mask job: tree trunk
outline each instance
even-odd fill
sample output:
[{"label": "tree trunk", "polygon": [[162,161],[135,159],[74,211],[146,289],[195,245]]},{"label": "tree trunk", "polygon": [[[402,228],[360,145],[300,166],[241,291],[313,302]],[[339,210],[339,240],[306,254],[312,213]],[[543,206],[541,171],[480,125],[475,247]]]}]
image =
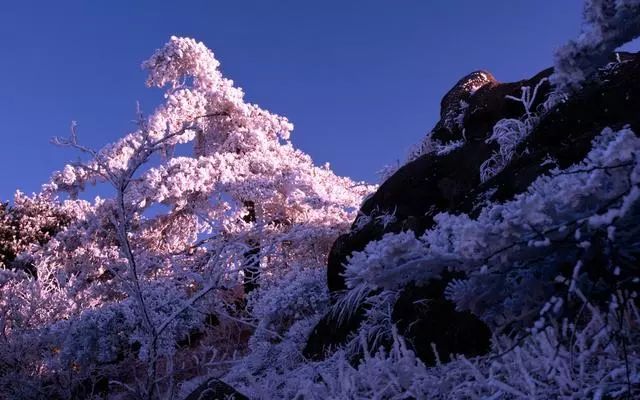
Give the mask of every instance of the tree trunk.
[{"label": "tree trunk", "polygon": [[[259,287],[260,263],[259,255],[260,251],[260,245],[258,239],[249,239],[247,243],[250,248],[243,254],[246,261],[246,266],[244,269],[244,291],[246,295]],[[252,201],[243,201],[245,208],[246,206],[247,213],[243,218],[245,222],[250,223],[256,222],[256,216],[255,203]]]}]

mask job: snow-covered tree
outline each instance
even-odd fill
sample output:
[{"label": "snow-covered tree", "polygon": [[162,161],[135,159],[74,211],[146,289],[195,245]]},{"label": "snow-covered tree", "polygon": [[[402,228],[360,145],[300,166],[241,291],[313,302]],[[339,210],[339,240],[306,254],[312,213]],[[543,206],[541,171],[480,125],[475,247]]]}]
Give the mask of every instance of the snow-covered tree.
[{"label": "snow-covered tree", "polygon": [[[305,313],[315,313],[321,302],[292,309],[286,297],[274,303],[273,287],[311,274],[315,280],[300,279],[299,295],[306,296],[305,281],[323,298],[322,272],[331,242],[349,226],[362,199],[373,187],[334,175],[328,165],[316,167],[308,155],[294,148],[289,139],[293,126],[288,120],[245,101],[243,91],[222,75],[212,51],[192,39],[174,37],[142,65],[149,71],[148,86],[166,87],[165,100],[149,117],[138,112],[137,130],[98,151],[81,145],[74,123],[70,138],[55,138],[55,144],[75,148],[86,156],[84,161],[65,165],[44,188],[43,196],[69,193],[62,206],[76,217],[67,227],[29,254],[39,272],[37,280],[21,275],[7,276],[3,297],[11,291],[31,290],[25,300],[30,306],[46,300],[52,290],[65,306],[26,324],[6,321],[6,340],[17,346],[16,336],[29,337],[48,349],[49,355],[40,360],[43,370],[30,374],[43,382],[46,375],[59,380],[66,369],[78,374],[67,382],[69,392],[98,371],[122,390],[148,399],[171,394],[177,389],[176,378],[194,376],[214,360],[224,360],[244,351],[249,335],[256,330],[268,340],[277,340],[280,333]],[[88,185],[110,186],[114,196],[89,202],[79,199]],[[186,356],[176,349],[176,343],[191,339],[196,334],[204,344]],[[15,321],[22,311],[13,301],[4,305]],[[205,357],[209,352],[207,360],[178,366],[189,358]],[[39,371],[33,363],[24,367]],[[127,365],[118,370],[113,363]]]},{"label": "snow-covered tree", "polygon": [[36,273],[27,257],[23,260],[22,255],[27,256],[30,249],[43,245],[71,222],[72,216],[62,207],[48,196],[42,195],[27,196],[18,191],[14,198],[13,204],[0,204],[0,268],[25,270],[31,274]]}]

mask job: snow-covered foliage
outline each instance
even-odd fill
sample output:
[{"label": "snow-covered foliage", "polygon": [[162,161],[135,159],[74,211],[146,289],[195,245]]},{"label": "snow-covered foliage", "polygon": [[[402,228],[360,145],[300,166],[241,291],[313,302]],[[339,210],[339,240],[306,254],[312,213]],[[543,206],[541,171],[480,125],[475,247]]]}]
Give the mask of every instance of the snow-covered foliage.
[{"label": "snow-covered foliage", "polygon": [[[461,99],[458,106],[447,111],[442,123],[445,128],[451,131],[458,130],[462,133],[463,139],[444,141],[434,138],[432,132],[427,133],[425,137],[418,143],[412,146],[409,150],[406,162],[411,162],[424,155],[431,154],[437,156],[445,155],[464,145],[464,119],[468,110],[469,104]],[[476,88],[472,87],[468,89],[475,91]]]},{"label": "snow-covered foliage", "polygon": [[44,244],[70,223],[74,216],[72,211],[51,200],[50,196],[40,195],[27,196],[19,191],[15,195],[12,205],[0,204],[0,268],[25,270],[30,273],[35,273],[28,259],[28,252],[32,247],[36,247]]},{"label": "snow-covered foliage", "polygon": [[533,109],[540,86],[548,80],[543,77],[532,90],[530,86],[521,87],[521,97],[517,98],[512,96],[507,96],[508,99],[520,102],[523,106],[525,113],[520,119],[511,118],[507,118],[500,120],[495,124],[491,136],[485,141],[488,143],[496,142],[499,146],[499,150],[481,165],[480,170],[480,178],[482,182],[486,181],[497,174],[505,168],[514,156],[517,147],[532,131],[539,122],[540,114],[545,112],[544,104],[540,106],[541,110],[535,110]]},{"label": "snow-covered foliage", "polygon": [[[637,269],[632,256],[640,250],[637,245],[640,184],[640,141],[628,127],[618,131],[607,129],[594,141],[593,148],[584,161],[564,170],[557,169],[535,181],[527,191],[507,203],[486,205],[477,218],[443,213],[436,217],[436,225],[418,238],[412,231],[386,235],[350,257],[345,275],[349,291],[334,307],[336,318],[345,318],[367,301],[365,321],[350,345],[324,361],[312,362],[301,357],[304,340],[279,341],[265,357],[274,361],[271,368],[253,369],[249,379],[246,371],[259,363],[250,357],[234,367],[227,379],[255,398],[356,399],[381,398],[448,399],[452,398],[519,399],[632,398],[640,393],[640,350],[638,346]],[[426,367],[397,333],[388,315],[397,293],[410,281],[425,285],[446,269],[465,273],[466,278],[451,282],[446,294],[461,309],[470,310],[491,325],[496,333],[490,354],[472,359],[457,356],[449,363]],[[393,344],[389,348],[372,346],[380,335]],[[300,324],[289,332],[303,338],[298,329],[310,331],[312,324]],[[524,333],[514,336],[500,333],[505,326]],[[364,358],[355,364],[351,362],[355,350],[363,352]],[[604,259],[589,249],[602,249],[608,256]],[[276,360],[290,360],[284,372]],[[569,310],[581,310],[577,318]]]},{"label": "snow-covered foliage", "polygon": [[[369,243],[363,251],[354,253],[347,266],[345,274],[347,285],[352,290],[364,285],[371,289],[401,289],[409,282],[426,283],[446,269],[465,273],[468,279],[454,281],[446,292],[461,310],[469,310],[494,327],[515,323],[532,323],[531,312],[543,304],[553,292],[554,278],[561,273],[561,265],[568,263],[576,264],[585,257],[591,257],[587,249],[616,233],[616,243],[606,244],[629,254],[638,250],[634,236],[638,232],[632,222],[638,217],[637,199],[640,194],[640,140],[628,127],[619,131],[605,130],[594,142],[592,150],[583,162],[565,170],[553,169],[549,175],[538,178],[526,192],[503,204],[492,203],[484,207],[476,219],[467,215],[442,213],[434,217],[436,225],[417,238],[412,232],[385,235],[381,240]],[[625,264],[625,256],[618,261],[610,260],[611,265],[601,266],[613,274],[615,268],[621,268],[624,273],[631,274],[634,267]],[[583,284],[588,286],[586,272],[581,271],[579,276],[585,275]]]},{"label": "snow-covered foliage", "polygon": [[[632,303],[626,303],[624,315],[626,319],[619,319],[621,309],[603,312],[588,307],[583,316],[585,323],[578,326],[567,319],[562,319],[558,324],[546,327],[522,339],[513,339],[503,336],[495,339],[492,354],[471,359],[460,356],[445,364],[440,363],[431,367],[425,366],[393,328],[390,333],[392,344],[388,349],[371,350],[364,334],[355,338],[364,350],[362,360],[356,364],[350,362],[350,355],[340,349],[327,360],[318,362],[302,361],[287,365],[286,373],[275,363],[261,373],[247,377],[243,366],[234,368],[227,377],[252,398],[259,399],[285,398],[298,399],[468,399],[576,399],[633,398],[639,394],[640,372],[638,325],[640,321],[638,310]],[[300,345],[280,352],[283,359],[292,355],[294,360],[299,358]]]},{"label": "snow-covered foliage", "polygon": [[554,98],[558,101],[565,95],[581,88],[582,83],[608,62],[611,55],[620,46],[640,36],[640,0],[586,0],[583,13],[583,27],[582,32],[578,38],[570,41],[556,52],[554,70],[551,80],[557,90]]},{"label": "snow-covered foliage", "polygon": [[[109,393],[146,398],[174,397],[182,381],[211,372],[208,365],[229,361],[287,332],[299,320],[316,316],[328,300],[322,272],[331,242],[349,226],[363,197],[372,191],[373,187],[336,176],[328,166],[316,167],[309,156],[295,149],[289,140],[293,126],[288,120],[244,101],[242,91],[220,73],[214,54],[196,40],[174,37],[142,65],[149,71],[148,85],[167,88],[164,102],[149,116],[138,113],[137,130],[98,151],[82,146],[74,123],[70,138],[54,140],[56,144],[76,148],[87,160],[64,166],[33,200],[18,194],[14,208],[22,210],[25,202],[50,204],[50,210],[20,214],[21,227],[30,243],[15,243],[15,252],[23,252],[37,271],[37,279],[21,272],[2,271],[0,313],[4,345],[0,353],[0,365],[11,365],[12,374],[0,374],[0,388],[19,397],[24,386],[66,398],[80,390],[87,397],[85,378],[107,378]],[[105,184],[112,187],[113,197],[89,202],[77,199],[90,184]],[[175,147],[191,143],[193,153],[173,156]],[[69,217],[51,229],[53,211]],[[71,199],[56,204],[55,195],[67,192]],[[31,347],[42,349],[42,354],[25,356]]]},{"label": "snow-covered foliage", "polygon": [[[429,132],[422,141],[410,148],[408,154],[407,163],[415,160],[424,155],[429,155],[440,156],[448,154],[461,147],[466,143],[464,139],[453,140],[445,142],[433,137],[433,132]],[[393,174],[388,172],[385,175],[387,178]],[[390,171],[394,172],[399,168],[396,168]]]}]

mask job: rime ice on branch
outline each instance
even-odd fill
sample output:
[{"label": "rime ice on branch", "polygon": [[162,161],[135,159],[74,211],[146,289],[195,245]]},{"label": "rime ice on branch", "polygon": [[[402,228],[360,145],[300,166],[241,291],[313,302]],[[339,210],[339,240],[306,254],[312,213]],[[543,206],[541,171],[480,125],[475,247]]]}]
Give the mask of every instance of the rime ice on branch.
[{"label": "rime ice on branch", "polygon": [[[28,325],[6,324],[13,337],[52,325],[51,333],[29,336],[37,343],[50,342],[58,351],[47,358],[49,376],[57,376],[74,365],[81,365],[82,376],[98,373],[122,380],[122,388],[146,399],[173,392],[177,388],[172,364],[203,356],[187,376],[210,362],[229,358],[232,353],[246,351],[248,333],[258,328],[267,341],[276,337],[293,322],[273,314],[288,311],[281,305],[269,312],[274,285],[309,275],[316,277],[325,264],[328,250],[335,237],[348,228],[363,197],[371,191],[373,187],[334,175],[328,165],[316,167],[309,156],[294,148],[289,139],[293,126],[287,119],[244,101],[244,92],[221,74],[213,53],[194,39],[174,37],[142,65],[149,71],[148,85],[166,88],[165,101],[148,117],[139,112],[135,131],[98,151],[82,146],[73,125],[71,138],[57,139],[56,144],[73,147],[88,157],[86,162],[71,163],[55,174],[45,189],[47,197],[63,191],[72,195],[64,206],[77,212],[68,227],[31,254],[37,269],[48,272],[37,282],[15,278],[3,290],[31,292],[29,302],[37,305],[54,291],[60,310]],[[90,202],[76,199],[90,184],[107,184],[113,189],[114,197]],[[196,330],[205,344],[185,355],[175,345]],[[123,357],[136,359],[109,373],[101,363]],[[258,324],[252,310],[271,315],[271,320]],[[220,339],[234,331],[245,340],[238,342]],[[297,319],[321,305],[320,301],[309,309],[296,310]],[[102,331],[103,338],[83,333],[85,329]],[[71,337],[84,337],[80,352]],[[217,327],[204,329],[214,319]],[[79,382],[68,382],[70,390]],[[322,288],[316,279],[312,286]],[[145,368],[134,368],[140,362]]]},{"label": "rime ice on branch", "polygon": [[552,83],[556,86],[559,93],[566,95],[580,88],[585,79],[590,78],[599,68],[606,64],[610,56],[620,46],[640,36],[640,0],[587,0],[584,5],[583,18],[583,29],[581,35],[576,39],[570,41],[556,52],[555,59],[554,73],[551,78]]}]

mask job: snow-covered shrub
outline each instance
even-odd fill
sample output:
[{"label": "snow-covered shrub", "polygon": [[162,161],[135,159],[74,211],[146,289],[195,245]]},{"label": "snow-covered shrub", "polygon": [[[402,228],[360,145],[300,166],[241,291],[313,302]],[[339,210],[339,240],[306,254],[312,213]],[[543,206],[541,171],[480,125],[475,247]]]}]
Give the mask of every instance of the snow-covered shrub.
[{"label": "snow-covered shrub", "polygon": [[484,182],[496,175],[506,167],[514,156],[517,146],[531,133],[538,123],[540,118],[540,113],[546,112],[544,105],[540,111],[533,109],[540,86],[548,80],[543,77],[532,90],[530,86],[521,87],[521,97],[517,98],[512,96],[507,96],[508,99],[520,102],[523,106],[525,113],[520,119],[508,118],[500,120],[495,124],[491,136],[485,141],[488,143],[496,142],[499,146],[499,150],[496,152],[480,166],[480,180]]},{"label": "snow-covered shrub", "polygon": [[[408,154],[407,163],[415,160],[423,155],[430,154],[440,156],[448,154],[463,146],[466,140],[461,139],[446,142],[433,138],[433,132],[429,132],[422,141],[410,148]],[[392,174],[388,174],[389,177]]]},{"label": "snow-covered shrub", "polygon": [[581,260],[590,244],[597,245],[599,238],[615,231],[619,235],[614,247],[631,254],[637,249],[637,242],[633,239],[636,229],[629,222],[637,218],[637,201],[640,166],[635,156],[640,150],[640,141],[628,127],[617,132],[607,128],[594,140],[593,147],[583,162],[564,170],[556,169],[534,181],[528,190],[503,204],[492,203],[484,207],[475,220],[465,214],[455,215],[442,213],[435,216],[436,225],[417,238],[410,232],[386,235],[381,240],[369,243],[363,251],[354,253],[347,264],[345,278],[348,288],[356,293],[378,289],[398,290],[409,282],[425,283],[434,278],[444,269],[462,272],[468,277],[463,281],[454,281],[446,292],[461,310],[470,310],[494,327],[517,322],[531,322],[531,317],[553,292],[554,280],[566,263],[574,264]]},{"label": "snow-covered shrub", "polygon": [[[436,226],[419,237],[411,232],[386,235],[349,259],[345,275],[349,291],[336,305],[337,316],[352,312],[364,302],[369,302],[360,334],[351,341],[366,357],[355,367],[349,362],[351,352],[338,351],[325,362],[302,362],[285,373],[273,368],[246,388],[260,398],[268,398],[267,392],[291,398],[426,398],[567,399],[633,395],[640,379],[637,329],[640,319],[631,293],[623,282],[638,273],[631,260],[637,252],[637,228],[631,221],[637,221],[640,141],[628,127],[617,131],[606,129],[593,141],[593,147],[584,161],[564,170],[556,169],[536,180],[526,192],[503,204],[487,204],[475,220],[463,215],[439,214],[436,218]],[[465,272],[468,278],[450,283],[446,294],[462,309],[469,309],[497,328],[517,325],[528,335],[512,337],[497,334],[490,354],[471,360],[459,357],[444,365],[426,368],[394,333],[392,321],[383,318],[385,305],[393,304],[394,290],[403,288],[408,282],[427,283],[445,269]],[[590,302],[589,297],[594,294],[592,273],[574,267],[565,272],[560,265],[592,262],[586,249],[600,245],[602,236],[613,242],[608,244],[621,256],[610,258],[611,265],[600,265],[603,276],[620,277],[608,290],[617,297],[598,304]],[[379,349],[370,355],[371,334],[377,335],[376,328],[395,341],[389,353]],[[585,309],[578,318],[563,317],[569,303],[581,305]],[[558,283],[566,286],[558,292]]]},{"label": "snow-covered shrub", "polygon": [[328,294],[326,286],[326,272],[321,269],[315,269],[299,270],[293,270],[279,278],[277,282],[270,283],[268,287],[262,288],[252,296],[249,305],[252,311],[252,315],[259,321],[260,327],[280,333],[286,332],[292,323],[307,317],[312,317],[324,312],[328,304]]},{"label": "snow-covered shrub", "polygon": [[19,191],[15,194],[13,204],[0,204],[0,268],[6,268],[24,270],[33,275],[37,274],[32,262],[25,253],[44,244],[70,223],[74,216],[70,210],[45,194],[27,196]]},{"label": "snow-covered shrub", "polygon": [[611,55],[620,46],[640,36],[640,0],[587,0],[584,7],[582,32],[577,39],[570,41],[558,50],[555,55],[554,72],[550,79],[556,89],[556,93],[553,97],[557,102],[563,97],[581,88],[583,82],[589,78],[608,62]]},{"label": "snow-covered shrub", "polygon": [[640,319],[636,306],[631,302],[624,304],[626,319],[620,320],[615,308],[600,311],[593,307],[586,307],[580,326],[565,318],[526,337],[515,339],[505,336],[495,337],[491,354],[471,359],[458,356],[448,363],[427,367],[417,357],[392,326],[390,335],[392,345],[387,349],[371,347],[365,335],[361,334],[354,339],[360,343],[363,358],[354,365],[348,352],[340,350],[324,361],[299,360],[283,369],[274,363],[265,368],[262,374],[248,375],[243,364],[238,364],[226,379],[256,399],[288,398],[295,399],[443,399],[518,399],[522,400],[631,398],[640,394],[640,366],[638,326]]}]

